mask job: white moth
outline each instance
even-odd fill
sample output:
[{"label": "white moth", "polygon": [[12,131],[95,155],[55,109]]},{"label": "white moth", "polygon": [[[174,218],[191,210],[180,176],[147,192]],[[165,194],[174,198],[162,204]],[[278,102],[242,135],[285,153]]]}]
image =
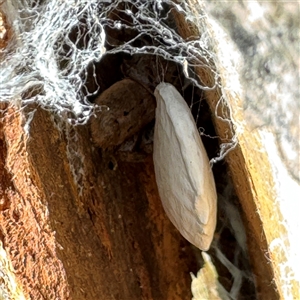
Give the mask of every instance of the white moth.
[{"label": "white moth", "polygon": [[153,156],[156,180],[160,197],[164,208],[171,221],[184,237],[191,243],[200,249],[205,251],[208,250],[212,241],[216,224],[216,206],[217,198],[214,180],[207,155],[192,115],[188,106],[175,87],[167,83],[161,83],[156,87],[155,96],[157,101]]}]

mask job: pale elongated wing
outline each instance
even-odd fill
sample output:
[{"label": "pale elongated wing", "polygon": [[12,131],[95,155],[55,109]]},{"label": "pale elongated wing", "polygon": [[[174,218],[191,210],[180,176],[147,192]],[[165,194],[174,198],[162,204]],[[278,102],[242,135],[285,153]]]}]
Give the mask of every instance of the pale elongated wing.
[{"label": "pale elongated wing", "polygon": [[154,150],[153,155],[156,179],[159,192],[165,211],[172,222],[184,237],[190,242],[202,250],[208,250],[212,241],[216,223],[216,192],[214,180],[206,152],[200,137],[192,115],[188,106],[175,87],[170,84],[165,83],[161,83],[156,87],[155,96],[157,101],[155,131],[154,132]]}]

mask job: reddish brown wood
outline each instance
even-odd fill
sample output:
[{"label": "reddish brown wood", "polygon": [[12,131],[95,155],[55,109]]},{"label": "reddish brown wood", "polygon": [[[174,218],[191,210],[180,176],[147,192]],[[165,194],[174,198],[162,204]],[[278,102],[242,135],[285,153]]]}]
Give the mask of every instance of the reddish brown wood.
[{"label": "reddish brown wood", "polygon": [[[192,248],[181,236],[165,216],[157,192],[151,154],[144,162],[138,163],[121,162],[115,153],[101,151],[92,144],[88,127],[69,127],[64,124],[64,131],[59,131],[55,126],[49,113],[38,108],[30,125],[30,138],[25,135],[23,129],[24,122],[21,114],[11,108],[2,115],[3,119],[1,134],[1,196],[4,200],[0,214],[0,223],[5,248],[16,270],[16,276],[26,295],[34,299],[191,299],[189,271],[196,271],[197,267]],[[74,140],[68,140],[65,131]],[[77,176],[76,182],[72,172]]]}]

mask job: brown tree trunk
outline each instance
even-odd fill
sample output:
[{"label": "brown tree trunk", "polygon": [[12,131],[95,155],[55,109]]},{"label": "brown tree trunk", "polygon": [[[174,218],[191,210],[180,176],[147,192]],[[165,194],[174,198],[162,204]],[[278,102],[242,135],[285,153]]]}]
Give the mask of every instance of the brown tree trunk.
[{"label": "brown tree trunk", "polygon": [[[165,215],[157,191],[151,153],[140,159],[127,160],[116,151],[97,148],[92,140],[90,125],[76,126],[63,121],[39,107],[21,107],[2,105],[0,110],[0,239],[13,268],[11,272],[22,294],[28,299],[148,299],[192,299],[190,272],[196,273],[200,266],[199,252],[184,240]],[[274,198],[268,185],[273,185],[267,157],[258,150],[260,143],[256,135],[246,130],[238,136],[236,148],[225,157],[226,163],[213,167],[218,193],[222,194],[225,185],[231,184],[235,187],[234,198],[240,208],[247,234],[247,243],[251,270],[255,278],[256,295],[258,299],[279,299],[280,289],[276,284],[277,253],[269,251],[269,245],[273,238],[272,229],[285,231],[270,216]],[[240,109],[240,99],[233,94],[217,89],[203,93],[202,110],[208,110],[203,116],[209,119],[207,123],[221,139],[231,139],[227,134],[233,129],[212,114],[218,107],[220,116],[228,118],[233,116],[235,120],[244,120]],[[175,10],[171,10],[177,30],[184,39],[191,39],[202,34]],[[117,56],[110,60],[112,70],[101,84],[106,89],[121,79],[115,69],[120,67]],[[210,86],[213,80],[211,70],[196,68],[195,71],[203,83]],[[222,94],[229,105],[237,109],[226,116],[227,106],[217,106]],[[223,243],[223,250],[230,255],[234,254],[229,240]],[[221,241],[224,227],[220,220],[216,235]],[[196,1],[190,0],[189,4],[196,9],[192,12],[197,16]],[[230,289],[232,278],[224,278],[227,282]],[[165,79],[176,77],[170,72]],[[241,287],[241,296],[248,295]],[[170,64],[169,69],[179,69]],[[206,145],[207,150],[216,146]],[[227,77],[221,71],[222,79]],[[215,154],[211,150],[210,158]]]},{"label": "brown tree trunk", "polygon": [[[31,299],[191,299],[189,272],[197,270],[193,249],[179,234],[164,214],[157,192],[154,175],[152,157],[146,158],[145,162],[135,163],[122,162],[115,157],[113,153],[103,153],[92,145],[88,127],[69,127],[64,124],[65,134],[57,129],[49,113],[38,107],[30,124],[30,137],[24,133],[24,117],[11,106],[2,115],[0,144],[1,156],[1,211],[0,220],[3,244],[12,261],[17,277],[17,281],[22,285],[25,295]],[[70,164],[69,157],[75,160]]]}]

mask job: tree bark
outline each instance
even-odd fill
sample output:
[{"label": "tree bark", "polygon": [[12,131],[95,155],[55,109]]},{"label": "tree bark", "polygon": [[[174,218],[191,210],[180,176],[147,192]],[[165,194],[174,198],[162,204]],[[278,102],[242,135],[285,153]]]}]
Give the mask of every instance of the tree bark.
[{"label": "tree bark", "polygon": [[[0,239],[12,265],[16,282],[26,299],[173,299],[191,299],[191,285],[190,272],[196,273],[200,266],[199,252],[181,237],[164,213],[157,190],[151,153],[147,152],[127,160],[109,144],[106,150],[97,147],[93,142],[89,124],[82,126],[71,125],[58,119],[52,114],[38,107],[21,107],[1,105],[0,116]],[[272,176],[267,157],[259,151],[262,145],[256,134],[250,133],[247,129],[238,136],[236,148],[225,157],[226,164],[213,167],[218,193],[231,180],[234,187],[237,201],[240,206],[247,235],[247,243],[252,271],[254,275],[258,299],[279,299],[281,292],[276,280],[280,258],[278,253],[270,251],[269,246],[274,237],[273,230],[284,231],[272,216],[274,196],[269,188],[272,184]],[[231,139],[227,134],[233,129],[213,114],[217,109],[220,116],[243,121],[240,99],[233,93],[218,89],[204,92],[205,101],[201,104],[208,112],[203,117],[212,118],[213,132],[221,139]],[[195,27],[173,8],[172,13],[178,33],[185,39],[201,35]],[[97,78],[106,89],[121,79],[119,62],[115,58],[112,62],[111,78]],[[196,73],[205,85],[211,86],[213,81],[211,70],[196,68]],[[229,115],[226,106],[220,106],[218,102],[222,95],[235,110]],[[229,240],[223,248],[231,255],[233,251]],[[197,6],[194,0],[188,0],[190,6],[196,8],[192,13],[197,15]],[[209,157],[214,156],[213,152],[208,151],[209,146],[204,141]],[[166,76],[175,77],[170,71]],[[226,79],[226,74],[221,73],[222,79]]]},{"label": "tree bark", "polygon": [[[10,106],[2,116],[1,145],[1,197],[2,201],[0,222],[4,248],[9,254],[16,272],[18,282],[22,285],[25,295],[31,299],[191,299],[189,272],[196,271],[198,267],[192,247],[184,240],[166,217],[158,196],[154,175],[152,157],[147,157],[145,162],[133,163],[120,161],[112,152],[103,152],[93,146],[88,127],[69,127],[65,123],[64,133],[56,127],[49,113],[37,107],[30,125],[30,133],[29,138],[24,131],[24,116]],[[76,159],[70,164],[69,157]]]}]

